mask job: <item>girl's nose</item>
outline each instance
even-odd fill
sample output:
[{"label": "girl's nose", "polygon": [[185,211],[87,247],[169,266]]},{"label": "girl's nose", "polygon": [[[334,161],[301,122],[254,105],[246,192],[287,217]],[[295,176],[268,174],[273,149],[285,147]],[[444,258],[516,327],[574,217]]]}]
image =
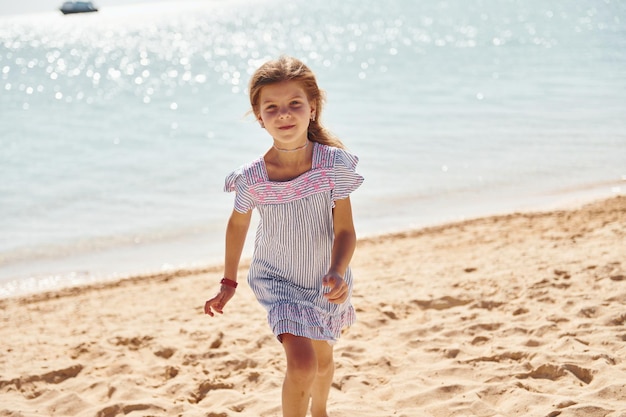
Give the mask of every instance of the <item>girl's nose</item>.
[{"label": "girl's nose", "polygon": [[279,109],[279,117],[286,117],[290,115],[289,109],[287,107],[283,107]]}]

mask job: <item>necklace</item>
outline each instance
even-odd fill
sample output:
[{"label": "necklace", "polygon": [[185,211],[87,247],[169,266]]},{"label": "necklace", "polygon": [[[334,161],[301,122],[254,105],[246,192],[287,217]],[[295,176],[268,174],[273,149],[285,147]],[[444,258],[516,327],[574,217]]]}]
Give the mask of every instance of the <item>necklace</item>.
[{"label": "necklace", "polygon": [[274,143],[273,147],[280,152],[293,152],[298,151],[304,149],[308,147],[310,141],[308,139],[305,144],[299,147],[292,149],[285,149],[277,147]]}]

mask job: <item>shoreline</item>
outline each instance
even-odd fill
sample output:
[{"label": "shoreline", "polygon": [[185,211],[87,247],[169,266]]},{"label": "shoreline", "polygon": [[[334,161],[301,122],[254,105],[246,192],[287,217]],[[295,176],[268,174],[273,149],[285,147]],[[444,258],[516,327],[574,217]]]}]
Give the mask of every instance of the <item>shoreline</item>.
[{"label": "shoreline", "polygon": [[[509,215],[575,209],[587,204],[617,197],[626,194],[626,180],[582,185],[571,189],[537,195],[536,198],[527,198],[520,201],[504,203],[502,209],[495,208],[491,205],[483,203],[481,207],[486,205],[493,208],[488,212],[485,208],[471,212],[476,215],[460,215],[443,217],[437,221],[433,219],[423,222],[418,222],[412,226],[383,228],[381,232],[373,232],[366,227],[358,236],[358,242],[366,242],[372,239],[377,240],[386,236],[403,235],[424,229],[449,226],[462,222]],[[42,293],[51,293],[83,287],[87,288],[114,285],[119,281],[138,280],[171,276],[183,276],[204,273],[222,268],[221,257],[214,254],[209,262],[181,262],[175,265],[170,263],[164,264],[159,268],[136,268],[131,273],[93,271],[75,266],[69,273],[38,274],[7,279],[0,281],[0,300],[13,298],[26,297]],[[143,258],[148,258],[151,253],[157,254],[167,250],[164,246],[165,242],[155,242],[151,247],[121,247],[102,252],[92,253],[85,255],[86,259],[92,257],[101,258],[100,263],[113,263],[115,257],[127,251],[134,254],[143,253]],[[256,224],[251,225],[242,258],[242,264],[248,264],[251,257]],[[189,237],[198,247],[203,239],[200,235]],[[66,264],[65,257],[50,261],[54,264]],[[221,252],[224,248],[214,245],[213,249]],[[206,241],[212,237],[204,237]]]},{"label": "shoreline", "polygon": [[[335,417],[396,415],[400,417],[501,416],[553,415],[621,417],[626,410],[626,365],[624,360],[626,285],[626,196],[617,196],[572,209],[485,217],[359,240],[352,267],[357,280],[353,300],[358,322],[345,332],[335,349],[336,371],[329,406]],[[223,315],[212,319],[202,313],[203,302],[217,290],[222,267],[215,266],[196,274],[161,274],[0,300],[2,342],[0,393],[6,401],[0,408],[0,415],[137,416],[200,415],[278,417],[283,369],[282,349],[266,325],[265,314],[247,285],[242,284]],[[247,274],[247,263],[241,263],[240,280]]]}]

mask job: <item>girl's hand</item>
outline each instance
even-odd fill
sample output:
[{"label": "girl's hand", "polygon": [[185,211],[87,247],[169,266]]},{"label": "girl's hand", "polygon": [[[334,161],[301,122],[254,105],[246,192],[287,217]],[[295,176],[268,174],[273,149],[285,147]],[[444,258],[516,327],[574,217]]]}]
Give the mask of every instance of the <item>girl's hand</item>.
[{"label": "girl's hand", "polygon": [[332,272],[328,272],[323,278],[323,286],[332,288],[329,292],[324,294],[325,297],[329,302],[337,304],[341,304],[347,300],[349,293],[349,289],[343,278],[338,273]]},{"label": "girl's hand", "polygon": [[222,285],[220,292],[216,296],[209,300],[205,302],[204,312],[212,317],[214,316],[213,310],[218,313],[223,314],[223,310],[228,301],[234,296],[236,289],[228,286]]}]

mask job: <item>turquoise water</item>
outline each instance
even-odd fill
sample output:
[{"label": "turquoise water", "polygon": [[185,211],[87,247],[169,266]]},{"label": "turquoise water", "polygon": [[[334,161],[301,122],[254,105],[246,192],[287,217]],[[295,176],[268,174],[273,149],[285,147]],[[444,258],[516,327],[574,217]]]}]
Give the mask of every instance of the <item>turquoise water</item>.
[{"label": "turquoise water", "polygon": [[95,14],[68,16],[55,12],[0,17],[0,296],[167,269],[192,268],[221,261],[224,227],[232,205],[232,196],[221,192],[226,173],[263,153],[271,141],[247,114],[246,84],[252,71],[265,60],[285,52],[302,58],[318,75],[318,80],[329,96],[323,120],[361,159],[359,169],[367,181],[352,197],[359,236],[363,236],[506,211],[545,207],[585,197],[614,195],[626,191],[626,2],[593,0],[569,1],[508,0],[291,2],[287,4],[272,0],[213,1],[111,7]]}]

